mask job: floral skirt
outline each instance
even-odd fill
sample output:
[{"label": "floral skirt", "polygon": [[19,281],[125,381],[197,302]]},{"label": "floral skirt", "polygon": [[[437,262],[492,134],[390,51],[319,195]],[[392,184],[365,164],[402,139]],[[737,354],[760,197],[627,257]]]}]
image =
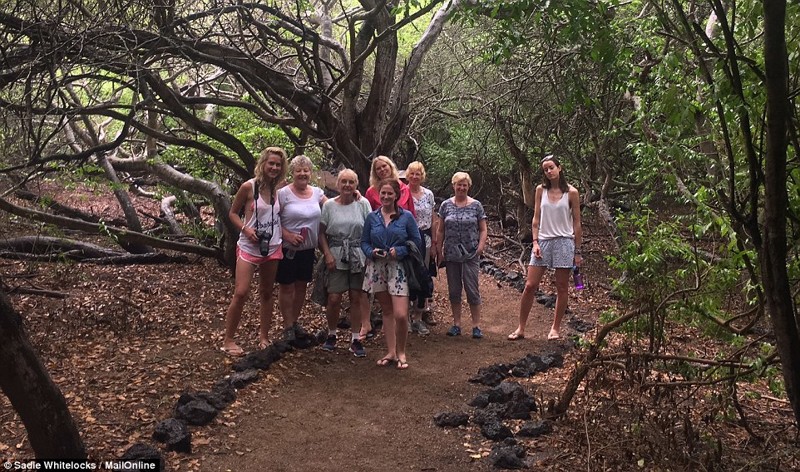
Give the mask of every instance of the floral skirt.
[{"label": "floral skirt", "polygon": [[399,296],[409,296],[408,281],[402,265],[397,260],[381,259],[376,261],[367,261],[363,286],[363,290],[369,293],[375,293],[388,291],[390,295]]}]

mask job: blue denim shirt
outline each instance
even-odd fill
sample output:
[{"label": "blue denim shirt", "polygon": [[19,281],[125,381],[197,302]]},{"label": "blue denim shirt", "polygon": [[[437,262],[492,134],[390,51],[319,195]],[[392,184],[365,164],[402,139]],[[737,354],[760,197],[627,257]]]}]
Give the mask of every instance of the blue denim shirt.
[{"label": "blue denim shirt", "polygon": [[405,244],[409,240],[415,243],[417,247],[421,247],[422,241],[416,221],[409,211],[399,208],[398,217],[390,222],[386,227],[383,223],[383,218],[380,208],[368,214],[362,233],[361,248],[368,259],[372,260],[373,248],[383,249],[387,251],[391,248],[395,248],[397,259],[401,260],[408,255],[408,249]]}]

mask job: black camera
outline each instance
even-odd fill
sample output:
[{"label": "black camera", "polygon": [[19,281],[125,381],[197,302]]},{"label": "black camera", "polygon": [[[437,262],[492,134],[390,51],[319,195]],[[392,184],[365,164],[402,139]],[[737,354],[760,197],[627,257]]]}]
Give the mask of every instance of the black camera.
[{"label": "black camera", "polygon": [[262,256],[265,257],[269,256],[270,250],[270,241],[272,238],[272,234],[267,232],[258,232],[257,234],[259,241],[259,249]]}]

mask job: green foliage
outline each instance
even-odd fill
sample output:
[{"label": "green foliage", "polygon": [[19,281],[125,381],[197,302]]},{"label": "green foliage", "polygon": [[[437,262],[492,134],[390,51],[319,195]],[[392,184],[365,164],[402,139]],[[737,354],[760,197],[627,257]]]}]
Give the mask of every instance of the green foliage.
[{"label": "green foliage", "polygon": [[428,129],[420,151],[421,159],[425,165],[429,180],[427,186],[434,188],[448,188],[451,176],[458,171],[464,171],[470,173],[475,184],[481,184],[475,180],[480,174],[485,176],[509,174],[513,169],[513,164],[502,145],[483,122],[470,121],[453,123],[450,127],[436,126]]},{"label": "green foliage", "polygon": [[[234,136],[257,157],[261,150],[269,146],[280,146],[286,149],[290,149],[291,143],[285,133],[279,127],[266,123],[253,113],[246,109],[235,107],[219,107],[216,126]],[[207,155],[193,148],[188,148],[180,146],[168,146],[161,155],[161,159],[165,162],[182,166],[189,173],[196,177],[211,180],[223,180],[231,171],[215,161],[211,161]],[[201,134],[197,134],[194,139],[215,149],[238,162],[238,156],[220,143]]]}]

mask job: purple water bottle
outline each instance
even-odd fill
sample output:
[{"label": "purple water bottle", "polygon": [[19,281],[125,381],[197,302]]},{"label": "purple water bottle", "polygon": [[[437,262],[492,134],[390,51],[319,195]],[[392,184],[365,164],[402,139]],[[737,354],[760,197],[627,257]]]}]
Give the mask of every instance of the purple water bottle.
[{"label": "purple water bottle", "polygon": [[573,277],[575,288],[576,290],[580,290],[584,289],[583,275],[579,272],[579,267],[575,266],[573,268]]}]

